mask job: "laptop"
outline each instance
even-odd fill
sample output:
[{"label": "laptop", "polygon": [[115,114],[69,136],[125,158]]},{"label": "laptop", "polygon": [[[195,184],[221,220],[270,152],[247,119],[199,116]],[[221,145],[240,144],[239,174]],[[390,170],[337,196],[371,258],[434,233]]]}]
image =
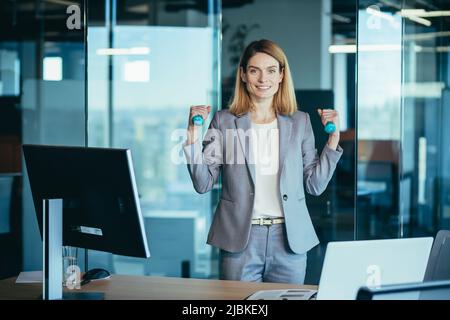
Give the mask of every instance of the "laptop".
[{"label": "laptop", "polygon": [[412,238],[332,242],[328,243],[319,284],[317,300],[352,300],[356,299],[359,288],[365,286],[371,288],[377,288],[385,285],[418,282],[422,282],[433,242],[432,236],[422,238]]}]

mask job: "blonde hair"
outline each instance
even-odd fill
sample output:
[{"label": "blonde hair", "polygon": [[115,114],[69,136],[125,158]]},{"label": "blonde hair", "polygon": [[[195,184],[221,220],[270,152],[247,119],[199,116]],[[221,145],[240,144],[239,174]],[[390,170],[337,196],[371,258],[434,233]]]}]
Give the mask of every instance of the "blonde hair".
[{"label": "blonde hair", "polygon": [[258,53],[264,53],[269,55],[278,61],[280,69],[279,72],[284,71],[284,75],[278,89],[273,98],[272,107],[276,113],[287,115],[293,114],[297,109],[297,105],[293,83],[287,58],[282,49],[276,44],[270,40],[262,39],[263,40],[254,41],[246,47],[240,59],[239,65],[237,69],[236,75],[234,95],[229,107],[229,111],[235,115],[239,116],[255,109],[255,107],[247,90],[246,85],[242,80],[241,76],[241,72],[246,73],[248,62],[251,58]]}]

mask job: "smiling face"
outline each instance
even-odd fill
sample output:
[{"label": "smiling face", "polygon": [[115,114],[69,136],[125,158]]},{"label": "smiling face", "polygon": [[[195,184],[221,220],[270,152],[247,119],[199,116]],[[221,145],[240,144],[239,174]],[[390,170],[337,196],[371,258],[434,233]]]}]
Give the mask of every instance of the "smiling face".
[{"label": "smiling face", "polygon": [[247,90],[254,101],[260,101],[268,99],[272,99],[278,90],[283,78],[283,70],[281,70],[278,61],[270,55],[264,53],[258,52],[248,60],[246,71],[241,69],[241,80],[246,83]]}]

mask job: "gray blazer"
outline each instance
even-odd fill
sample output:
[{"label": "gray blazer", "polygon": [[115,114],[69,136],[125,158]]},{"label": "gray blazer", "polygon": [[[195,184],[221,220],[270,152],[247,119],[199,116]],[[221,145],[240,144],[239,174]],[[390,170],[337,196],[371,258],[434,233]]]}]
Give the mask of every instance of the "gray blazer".
[{"label": "gray blazer", "polygon": [[[187,162],[187,167],[195,189],[199,193],[205,193],[211,190],[221,171],[222,175],[222,193],[209,231],[207,243],[230,252],[239,252],[245,249],[249,239],[254,198],[255,164],[251,150],[252,136],[248,131],[251,127],[250,113],[238,117],[225,110],[215,112],[213,119],[202,143],[199,139],[196,143],[183,146]],[[315,145],[315,140],[308,113],[298,111],[290,116],[278,115],[279,141],[279,197],[284,212],[288,243],[292,251],[299,254],[304,253],[319,243],[305,201],[305,190],[312,195],[320,195],[325,189],[343,152],[340,146],[335,151],[326,145],[319,158]]]}]

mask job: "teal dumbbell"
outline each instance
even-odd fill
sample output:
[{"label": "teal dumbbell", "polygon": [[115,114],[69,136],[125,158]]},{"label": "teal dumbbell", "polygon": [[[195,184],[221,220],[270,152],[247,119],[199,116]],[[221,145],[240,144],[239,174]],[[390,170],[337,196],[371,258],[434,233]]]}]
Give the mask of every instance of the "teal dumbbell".
[{"label": "teal dumbbell", "polygon": [[325,132],[329,134],[330,134],[336,131],[336,126],[333,122],[329,121],[330,122],[327,122],[324,128]]},{"label": "teal dumbbell", "polygon": [[192,119],[192,123],[196,126],[202,126],[204,122],[203,117],[200,115],[195,115]]}]

